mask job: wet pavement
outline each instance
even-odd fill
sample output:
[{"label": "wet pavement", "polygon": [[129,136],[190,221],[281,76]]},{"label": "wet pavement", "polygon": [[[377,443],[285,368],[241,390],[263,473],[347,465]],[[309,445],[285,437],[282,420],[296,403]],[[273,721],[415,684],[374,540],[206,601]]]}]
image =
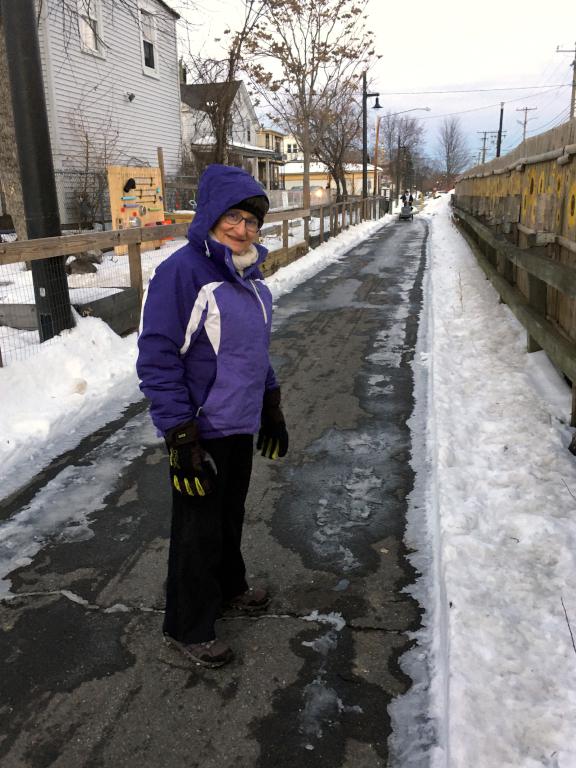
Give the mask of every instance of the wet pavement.
[{"label": "wet pavement", "polygon": [[[243,545],[252,583],[268,583],[274,595],[268,614],[255,618],[228,616],[220,621],[219,634],[235,648],[236,660],[218,671],[192,667],[161,643],[163,593],[170,516],[165,452],[140,405],[133,406],[123,420],[85,440],[4,507],[14,524],[14,552],[0,552],[12,565],[1,606],[0,764],[5,768],[133,768],[273,768],[377,768],[397,764],[389,753],[390,701],[410,688],[411,680],[402,672],[397,659],[410,647],[410,632],[420,627],[421,609],[403,588],[415,579],[403,543],[407,498],[413,489],[408,421],[414,407],[412,363],[421,306],[427,224],[419,219],[385,226],[336,263],[279,300],[274,321],[273,360],[281,386],[292,446],[286,459],[272,463],[256,457]],[[30,525],[39,528],[35,542],[24,536]]]}]

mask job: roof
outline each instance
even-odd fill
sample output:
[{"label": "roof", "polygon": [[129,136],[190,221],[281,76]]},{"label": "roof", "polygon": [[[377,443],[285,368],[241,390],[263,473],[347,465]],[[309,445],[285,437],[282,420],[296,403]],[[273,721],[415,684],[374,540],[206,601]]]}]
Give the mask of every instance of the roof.
[{"label": "roof", "polygon": [[[229,150],[233,152],[235,151],[244,156],[249,157],[269,158],[271,160],[279,160],[279,155],[274,150],[261,147],[254,145],[237,142],[233,142],[228,145]],[[204,136],[196,139],[192,142],[192,146],[199,148],[203,147],[207,148],[215,145],[217,140],[212,136]]]},{"label": "roof", "polygon": [[157,3],[162,6],[176,18],[174,19],[180,19],[180,15],[174,10],[163,0],[156,0]]},{"label": "roof", "polygon": [[289,134],[284,133],[284,132],[277,128],[269,127],[263,127],[258,129],[257,133],[262,134],[268,133],[273,134],[280,137],[285,137]]},{"label": "roof", "polygon": [[[304,164],[298,161],[290,161],[285,164],[284,169],[285,175],[299,175],[303,174]],[[319,162],[310,162],[310,174],[325,174],[329,173],[327,166],[323,163]],[[344,169],[346,173],[361,173],[364,167],[360,164],[344,163]],[[375,165],[368,163],[366,168],[370,171],[373,171]]]},{"label": "roof", "polygon": [[232,81],[220,83],[206,83],[192,84],[180,83],[181,95],[181,100],[186,104],[193,109],[209,112],[211,107],[215,102],[221,104],[228,100],[230,104],[233,102],[242,81]]}]

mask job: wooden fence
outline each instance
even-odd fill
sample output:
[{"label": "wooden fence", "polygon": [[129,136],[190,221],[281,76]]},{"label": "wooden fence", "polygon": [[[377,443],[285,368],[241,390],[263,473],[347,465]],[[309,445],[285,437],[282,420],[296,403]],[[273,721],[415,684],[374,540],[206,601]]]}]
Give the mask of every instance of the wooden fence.
[{"label": "wooden fence", "polygon": [[[38,239],[11,243],[0,243],[0,266],[56,257],[65,257],[93,249],[107,250],[119,246],[127,246],[129,267],[130,287],[136,291],[138,315],[144,289],[141,258],[142,246],[154,241],[186,236],[189,221],[181,221],[176,223],[142,228],[132,228]],[[353,200],[342,203],[313,207],[309,209],[291,209],[272,212],[266,216],[266,224],[279,224],[281,229],[282,247],[269,253],[262,270],[265,276],[271,275],[278,269],[303,255],[312,247],[339,233],[350,225],[365,220],[379,218],[385,213],[387,203],[384,198],[375,197],[364,200]],[[289,229],[291,221],[302,219],[309,224],[312,218],[319,218],[319,234],[310,236],[308,240],[289,245]],[[2,358],[0,349],[0,367]]]},{"label": "wooden fence", "polygon": [[576,118],[559,127],[528,140],[510,154],[474,169],[458,181],[453,202],[456,222],[474,245],[480,264],[498,292],[527,330],[529,351],[544,349],[557,368],[571,381],[573,394],[572,425],[576,426],[576,163]]}]

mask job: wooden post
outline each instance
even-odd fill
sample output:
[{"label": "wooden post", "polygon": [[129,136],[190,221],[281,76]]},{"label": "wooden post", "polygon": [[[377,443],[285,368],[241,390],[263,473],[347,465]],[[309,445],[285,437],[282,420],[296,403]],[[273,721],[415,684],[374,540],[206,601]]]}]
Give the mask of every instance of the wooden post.
[{"label": "wooden post", "polygon": [[163,202],[162,208],[166,209],[166,196],[165,173],[163,151],[163,147],[157,147],[157,154],[159,170],[160,170]]},{"label": "wooden post", "polygon": [[[545,283],[533,275],[528,272],[528,298],[530,306],[535,309],[544,321],[546,317],[546,308],[547,288]],[[534,352],[539,351],[543,348],[535,341],[533,337],[527,334],[527,352]]]},{"label": "wooden post", "polygon": [[320,219],[319,223],[320,233],[320,243],[321,245],[324,241],[324,207],[320,205]]},{"label": "wooden post", "polygon": [[284,249],[288,249],[289,237],[289,224],[288,219],[282,219],[282,240]]},{"label": "wooden post", "polygon": [[143,286],[141,262],[141,243],[130,243],[128,246],[128,252],[130,279],[130,285],[137,290],[139,304],[141,304],[143,296]]}]

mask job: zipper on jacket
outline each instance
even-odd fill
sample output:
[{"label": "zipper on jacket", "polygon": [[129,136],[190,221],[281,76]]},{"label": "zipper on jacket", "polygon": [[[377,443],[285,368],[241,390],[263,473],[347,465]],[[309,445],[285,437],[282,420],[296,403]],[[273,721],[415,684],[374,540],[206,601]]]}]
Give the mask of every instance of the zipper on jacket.
[{"label": "zipper on jacket", "polygon": [[262,311],[264,318],[266,324],[267,322],[267,316],[266,309],[262,300],[258,292],[255,284],[253,280],[249,280],[249,281],[251,285],[261,306]]}]

